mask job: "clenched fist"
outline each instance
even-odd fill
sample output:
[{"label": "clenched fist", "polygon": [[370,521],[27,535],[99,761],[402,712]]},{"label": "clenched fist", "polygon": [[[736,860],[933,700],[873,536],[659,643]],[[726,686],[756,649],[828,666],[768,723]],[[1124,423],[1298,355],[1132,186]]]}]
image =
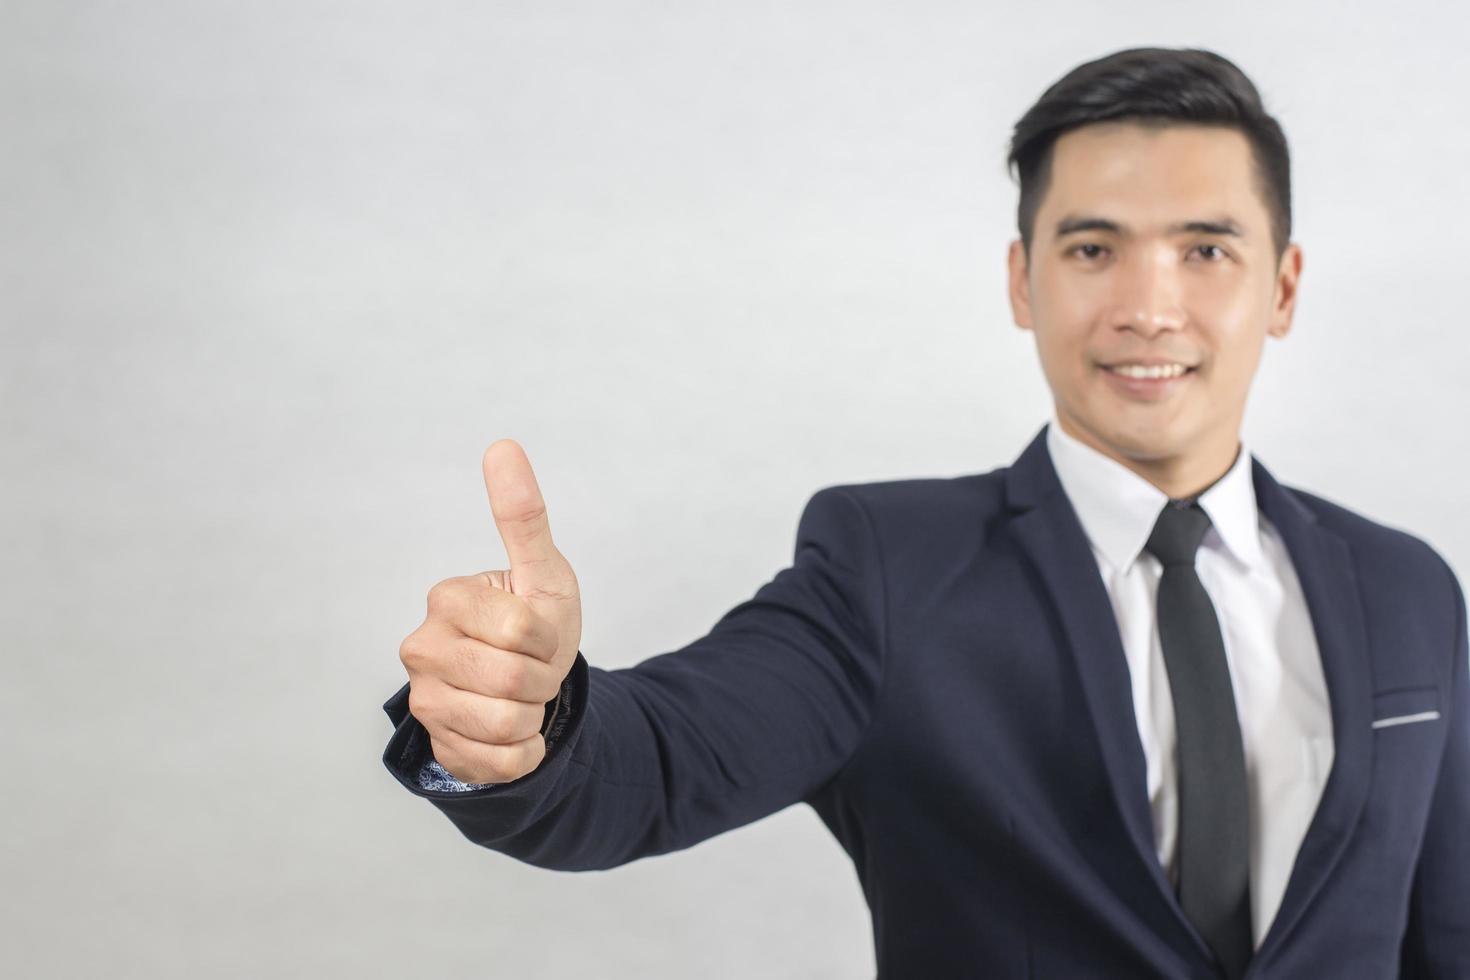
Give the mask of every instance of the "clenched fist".
[{"label": "clenched fist", "polygon": [[578,582],[569,563],[553,543],[541,493],[525,453],[514,440],[502,439],[489,446],[482,459],[484,477],[493,517],[508,557],[510,569],[446,579],[429,590],[426,621],[403,640],[399,654],[410,680],[409,710],[428,732],[436,761],[462,782],[505,783],[533,771],[546,756],[546,743],[540,732],[547,702],[554,700],[579,651],[581,626]]}]

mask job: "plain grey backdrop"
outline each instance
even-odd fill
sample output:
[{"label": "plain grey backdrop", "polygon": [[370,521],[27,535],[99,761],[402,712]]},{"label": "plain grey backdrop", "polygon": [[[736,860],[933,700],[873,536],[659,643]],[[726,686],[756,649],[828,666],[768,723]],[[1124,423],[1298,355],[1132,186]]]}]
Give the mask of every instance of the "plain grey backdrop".
[{"label": "plain grey backdrop", "polygon": [[592,874],[546,872],[471,845],[432,806],[401,789],[379,762],[391,729],[379,705],[406,680],[396,654],[436,580],[505,566],[479,467],[487,444],[511,436],[526,449],[584,593],[584,652],[596,666],[619,667],[689,643],[790,561],[797,516],[812,492],[834,483],[981,472],[1011,462],[1046,419],[1051,405],[1030,337],[1011,322],[1004,273],[1017,193],[1002,164],[1011,125],[1048,84],[1079,62],[1137,44],[1211,47],[1253,76],[1290,138],[1303,273],[1294,333],[1268,344],[1247,420],[1246,439],[1277,476],[1429,539],[1462,574],[1470,570],[1466,288],[1467,16],[1452,4],[886,3],[414,2],[86,3],[0,2],[0,371],[3,708],[7,754],[0,820],[0,946],[17,977],[311,976],[852,978],[872,975],[871,927],[853,868],[808,807],[794,807],[682,852]]}]

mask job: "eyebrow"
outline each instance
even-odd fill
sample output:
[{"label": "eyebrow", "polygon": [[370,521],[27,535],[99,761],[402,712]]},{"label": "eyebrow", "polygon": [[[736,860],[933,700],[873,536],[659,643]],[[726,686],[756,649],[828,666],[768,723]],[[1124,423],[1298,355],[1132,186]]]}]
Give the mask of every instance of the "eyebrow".
[{"label": "eyebrow", "polygon": [[[1199,219],[1177,222],[1165,228],[1165,234],[1172,235],[1188,233],[1199,233],[1245,237],[1244,232],[1239,224],[1227,215],[1210,220]],[[1126,227],[1110,219],[1086,215],[1065,217],[1056,224],[1055,235],[1059,238],[1069,234],[1092,230],[1107,232],[1126,237],[1131,233]]]}]

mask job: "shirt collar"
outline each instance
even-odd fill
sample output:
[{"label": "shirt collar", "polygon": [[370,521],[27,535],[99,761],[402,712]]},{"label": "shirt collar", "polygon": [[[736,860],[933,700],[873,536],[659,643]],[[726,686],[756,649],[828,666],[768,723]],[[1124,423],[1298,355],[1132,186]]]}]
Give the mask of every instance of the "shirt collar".
[{"label": "shirt collar", "polygon": [[[1127,571],[1141,553],[1169,496],[1126,466],[1063,431],[1054,411],[1047,432],[1047,448],[1061,483],[1090,541],[1118,571]],[[1220,543],[1246,567],[1254,567],[1264,559],[1260,538],[1260,527],[1251,469],[1251,454],[1242,436],[1236,459],[1228,471],[1198,497],[1198,502],[1211,520],[1212,532],[1207,532],[1202,544]]]}]

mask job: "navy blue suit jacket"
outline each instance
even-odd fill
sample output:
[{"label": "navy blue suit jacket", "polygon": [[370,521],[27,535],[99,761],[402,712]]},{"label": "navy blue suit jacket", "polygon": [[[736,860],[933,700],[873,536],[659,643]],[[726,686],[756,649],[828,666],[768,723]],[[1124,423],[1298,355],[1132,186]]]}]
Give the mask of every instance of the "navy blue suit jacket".
[{"label": "navy blue suit jacket", "polygon": [[[516,781],[465,792],[424,790],[415,778],[429,751],[425,731],[407,711],[407,684],[383,706],[395,727],[383,761],[409,791],[430,800],[470,841],[534,865],[561,870],[604,869],[690,846],[800,802],[811,806],[852,858],[872,913],[879,978],[1203,978],[1217,976],[1210,950],[1182,912],[1155,854],[1143,756],[1120,635],[1096,561],[1047,453],[1044,427],[1012,466],[960,477],[828,486],[813,494],[800,517],[794,561],[689,645],[617,671],[592,667],[580,652],[566,682],[570,708],[540,767]],[[1251,978],[1470,978],[1470,666],[1464,593],[1449,565],[1422,540],[1280,483],[1253,457],[1256,502],[1284,538],[1309,604],[1330,696],[1336,754],[1324,794],[1297,856],[1279,911],[1253,961]],[[1439,718],[1374,728],[1374,719],[1431,713]]]}]

